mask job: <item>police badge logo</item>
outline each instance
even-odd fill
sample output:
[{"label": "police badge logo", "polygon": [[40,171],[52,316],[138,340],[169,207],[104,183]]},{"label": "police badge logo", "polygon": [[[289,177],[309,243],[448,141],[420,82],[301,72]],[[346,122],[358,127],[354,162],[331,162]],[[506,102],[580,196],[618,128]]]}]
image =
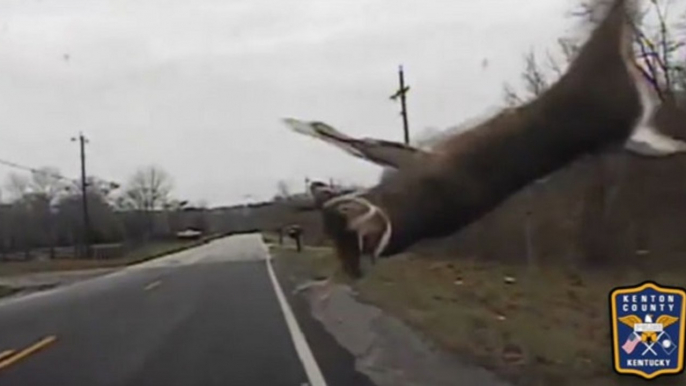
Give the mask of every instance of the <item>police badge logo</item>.
[{"label": "police badge logo", "polygon": [[684,366],[684,342],[686,322],[686,292],[683,288],[665,287],[652,282],[645,282],[637,286],[616,288],[610,294],[611,321],[614,370],[620,374],[632,374],[647,379],[653,379],[661,375],[682,373]]}]

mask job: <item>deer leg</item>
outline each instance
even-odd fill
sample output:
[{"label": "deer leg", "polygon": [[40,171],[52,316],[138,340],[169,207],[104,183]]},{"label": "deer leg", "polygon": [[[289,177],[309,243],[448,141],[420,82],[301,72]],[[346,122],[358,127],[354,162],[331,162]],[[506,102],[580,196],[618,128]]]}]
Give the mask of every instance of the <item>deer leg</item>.
[{"label": "deer leg", "polygon": [[628,59],[627,66],[630,77],[636,87],[642,111],[637,123],[630,137],[625,144],[626,149],[636,154],[645,156],[656,157],[662,157],[669,156],[674,154],[686,152],[686,142],[671,137],[660,132],[653,126],[654,118],[661,104],[660,98],[633,61]]}]

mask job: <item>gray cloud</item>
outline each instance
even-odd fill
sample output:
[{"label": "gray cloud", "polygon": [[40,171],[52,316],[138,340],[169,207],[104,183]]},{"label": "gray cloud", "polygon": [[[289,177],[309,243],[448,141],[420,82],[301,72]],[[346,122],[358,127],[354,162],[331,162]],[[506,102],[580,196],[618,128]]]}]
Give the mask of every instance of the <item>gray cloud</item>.
[{"label": "gray cloud", "polygon": [[[193,1],[69,0],[5,1],[0,4],[0,157],[33,166],[53,165],[70,175],[78,176],[78,152],[70,137],[82,130],[89,138],[89,171],[102,177],[122,181],[139,166],[154,162],[174,175],[177,196],[194,200],[206,199],[212,204],[228,204],[243,199],[247,193],[263,199],[272,196],[278,179],[284,179],[294,188],[301,188],[305,176],[361,183],[372,183],[381,171],[328,146],[287,131],[278,121],[286,116],[323,120],[353,134],[401,140],[398,106],[387,99],[397,86],[397,64],[404,63],[412,90],[408,98],[411,127],[419,132],[428,126],[446,128],[500,104],[502,83],[517,78],[523,52],[531,46],[551,46],[570,24],[563,18],[570,5],[566,0],[531,0],[523,3],[506,0],[425,0],[385,0],[335,1],[293,0]],[[487,69],[482,68],[483,58],[490,60]],[[0,179],[11,170],[1,168]]]}]

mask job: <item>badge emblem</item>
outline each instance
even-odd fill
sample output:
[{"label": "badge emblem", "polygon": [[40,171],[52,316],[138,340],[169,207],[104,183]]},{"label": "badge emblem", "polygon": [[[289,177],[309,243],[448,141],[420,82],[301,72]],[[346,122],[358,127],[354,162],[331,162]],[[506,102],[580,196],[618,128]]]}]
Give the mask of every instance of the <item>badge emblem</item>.
[{"label": "badge emblem", "polygon": [[611,322],[614,370],[620,374],[632,374],[647,379],[653,379],[661,375],[682,373],[684,366],[684,342],[686,314],[686,291],[681,288],[661,286],[653,282],[645,282],[637,286],[616,288],[610,292]]}]

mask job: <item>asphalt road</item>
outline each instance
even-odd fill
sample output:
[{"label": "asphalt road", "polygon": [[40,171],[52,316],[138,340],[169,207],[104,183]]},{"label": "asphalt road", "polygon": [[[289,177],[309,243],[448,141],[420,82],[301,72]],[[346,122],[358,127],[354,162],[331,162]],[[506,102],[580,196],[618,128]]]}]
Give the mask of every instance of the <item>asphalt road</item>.
[{"label": "asphalt road", "polygon": [[25,386],[42,385],[135,386],[192,386],[211,385],[234,386],[317,386],[372,385],[369,381],[355,371],[353,362],[347,353],[338,346],[303,311],[292,317],[293,313],[266,259],[267,251],[259,235],[241,235],[218,240],[204,246],[69,286],[0,302],[0,385]]}]

